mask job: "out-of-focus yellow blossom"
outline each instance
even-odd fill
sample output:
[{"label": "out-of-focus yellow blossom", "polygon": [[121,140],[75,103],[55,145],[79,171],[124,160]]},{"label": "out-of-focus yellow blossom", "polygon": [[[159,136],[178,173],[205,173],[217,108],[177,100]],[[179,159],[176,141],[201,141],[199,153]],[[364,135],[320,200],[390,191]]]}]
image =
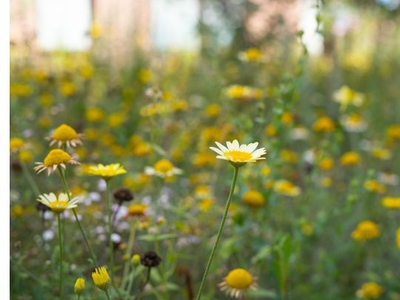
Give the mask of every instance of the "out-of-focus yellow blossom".
[{"label": "out-of-focus yellow blossom", "polygon": [[332,158],[331,158],[325,157],[327,158],[323,158],[319,163],[319,166],[321,170],[326,171],[328,171],[332,169],[334,165],[334,162]]},{"label": "out-of-focus yellow blossom", "polygon": [[371,66],[371,57],[368,53],[362,52],[350,52],[345,55],[343,63],[346,68],[351,69],[362,72],[365,72],[369,70]]},{"label": "out-of-focus yellow blossom", "polygon": [[112,128],[118,127],[122,125],[126,120],[126,116],[124,113],[118,112],[117,113],[113,113],[109,115],[107,119],[108,123],[108,125]]},{"label": "out-of-focus yellow blossom", "polygon": [[77,278],[77,280],[75,282],[74,286],[74,290],[77,295],[81,295],[83,292],[85,288],[85,279],[83,278]]},{"label": "out-of-focus yellow blossom", "polygon": [[249,190],[245,192],[242,197],[242,202],[252,208],[259,208],[265,205],[265,200],[263,194],[256,190]]},{"label": "out-of-focus yellow blossom", "polygon": [[400,197],[391,197],[387,196],[387,197],[382,198],[381,202],[384,207],[391,209],[400,209]]},{"label": "out-of-focus yellow blossom", "polygon": [[388,160],[392,158],[392,152],[388,149],[387,149],[380,147],[373,147],[370,151],[370,153],[373,157],[378,159],[381,160]]},{"label": "out-of-focus yellow blossom", "polygon": [[25,212],[25,210],[22,205],[16,205],[11,208],[11,215],[14,217],[18,217],[16,218],[24,216]]},{"label": "out-of-focus yellow blossom", "polygon": [[142,188],[147,185],[150,181],[150,179],[151,179],[149,175],[143,174],[142,173],[132,177],[128,177],[123,180],[124,186],[128,187],[135,191],[136,191]]},{"label": "out-of-focus yellow blossom", "polygon": [[88,108],[85,114],[86,119],[90,122],[98,123],[99,122],[103,121],[105,117],[105,114],[103,110],[99,108]]},{"label": "out-of-focus yellow blossom", "polygon": [[300,225],[300,229],[301,231],[304,235],[308,236],[312,235],[312,234],[314,230],[312,224],[310,222],[303,220]]},{"label": "out-of-focus yellow blossom", "polygon": [[200,200],[199,199],[198,206],[199,210],[205,212],[209,211],[212,206],[213,206],[214,202],[214,200],[210,198],[204,198]]},{"label": "out-of-focus yellow blossom", "polygon": [[89,33],[92,39],[97,39],[101,37],[103,33],[103,30],[101,26],[97,21],[93,21],[90,28]]},{"label": "out-of-focus yellow blossom", "polygon": [[283,124],[288,125],[292,124],[294,121],[294,117],[293,113],[289,112],[283,112],[283,114],[282,114],[280,119]]},{"label": "out-of-focus yellow blossom", "polygon": [[64,83],[63,81],[60,87],[60,92],[63,96],[68,97],[74,95],[76,92],[76,87],[74,83],[69,81],[65,81]]},{"label": "out-of-focus yellow blossom", "polygon": [[297,153],[296,153],[293,151],[286,149],[282,149],[280,153],[280,158],[284,161],[289,163],[293,163],[293,164],[297,163],[299,159]]},{"label": "out-of-focus yellow blossom", "polygon": [[51,118],[50,118],[46,116],[42,116],[44,117],[40,117],[38,121],[39,126],[43,128],[49,128],[51,125]]},{"label": "out-of-focus yellow blossom", "polygon": [[128,215],[134,217],[142,217],[146,216],[147,205],[141,204],[131,204],[128,208]]},{"label": "out-of-focus yellow blossom", "polygon": [[331,186],[332,186],[333,181],[331,177],[323,176],[325,177],[322,177],[320,182],[322,186],[327,188]]},{"label": "out-of-focus yellow blossom", "polygon": [[386,186],[379,182],[380,181],[374,180],[369,180],[364,183],[364,187],[368,190],[375,193],[384,193],[386,190]]},{"label": "out-of-focus yellow blossom", "polygon": [[15,138],[11,138],[9,143],[10,145],[10,151],[11,153],[15,153],[20,151],[24,149],[27,146],[22,138],[14,137]]},{"label": "out-of-focus yellow blossom", "polygon": [[134,146],[132,150],[132,154],[137,157],[142,157],[148,155],[152,153],[152,148],[150,144],[143,141],[141,141],[141,142]]},{"label": "out-of-focus yellow blossom", "polygon": [[219,116],[221,112],[221,108],[219,104],[214,103],[209,105],[206,108],[206,115],[210,117],[212,117]]},{"label": "out-of-focus yellow blossom", "polygon": [[300,187],[295,186],[293,183],[287,180],[279,180],[275,182],[273,187],[276,192],[283,195],[294,197],[300,195],[301,191]]},{"label": "out-of-focus yellow blossom", "polygon": [[146,167],[145,170],[145,174],[152,176],[153,175],[161,177],[167,179],[173,179],[174,176],[178,174],[182,174],[182,170],[181,170],[175,167],[169,160],[165,159],[160,159],[155,163],[153,167]]},{"label": "out-of-focus yellow blossom", "polygon": [[269,176],[271,172],[271,170],[269,166],[263,166],[261,170],[261,175],[264,176]]},{"label": "out-of-focus yellow blossom", "polygon": [[110,150],[113,156],[114,155],[116,157],[122,158],[126,153],[125,148],[123,146],[115,144],[114,144],[110,146]]},{"label": "out-of-focus yellow blossom", "polygon": [[86,140],[97,140],[100,136],[100,134],[98,130],[94,128],[85,128],[84,133],[84,137],[85,135]]},{"label": "out-of-focus yellow blossom", "polygon": [[205,152],[199,152],[201,153],[197,153],[194,155],[193,162],[194,166],[198,167],[198,168],[206,166],[212,166],[215,164],[216,160],[215,155],[211,154],[213,153]]},{"label": "out-of-focus yellow blossom", "polygon": [[39,101],[42,106],[48,107],[52,105],[53,100],[53,96],[49,93],[44,93],[39,96]]},{"label": "out-of-focus yellow blossom", "polygon": [[374,282],[366,282],[368,283],[364,283],[360,289],[356,291],[356,296],[359,298],[371,300],[375,299],[379,299],[380,297],[383,293],[384,292],[383,287],[378,284]]},{"label": "out-of-focus yellow blossom", "polygon": [[152,77],[152,72],[148,69],[140,69],[138,74],[138,78],[140,82],[145,83],[147,83],[151,81]]},{"label": "out-of-focus yellow blossom", "polygon": [[187,101],[183,100],[176,100],[171,103],[171,107],[174,112],[178,112],[187,111],[189,107]]},{"label": "out-of-focus yellow blossom", "polygon": [[334,131],[335,127],[335,124],[331,118],[327,116],[321,116],[314,122],[313,126],[313,130],[317,132],[330,132]]},{"label": "out-of-focus yellow blossom", "polygon": [[344,166],[351,166],[359,164],[361,162],[361,158],[359,154],[355,152],[351,151],[344,153],[340,158],[340,163]]},{"label": "out-of-focus yellow blossom", "polygon": [[386,136],[391,140],[400,140],[400,125],[396,124],[392,125],[390,125],[386,130]]},{"label": "out-of-focus yellow blossom", "polygon": [[197,199],[198,198],[206,198],[210,197],[211,193],[209,186],[205,185],[200,185],[196,187],[194,192]]},{"label": "out-of-focus yellow blossom", "polygon": [[277,131],[275,126],[270,124],[271,125],[267,125],[265,129],[265,134],[269,137],[275,137],[277,135]]},{"label": "out-of-focus yellow blossom", "polygon": [[248,100],[255,99],[260,99],[262,96],[262,92],[260,89],[247,86],[233,85],[227,88],[226,92],[229,98],[236,99]]},{"label": "out-of-focus yellow blossom", "polygon": [[257,48],[251,48],[247,49],[245,51],[239,52],[238,57],[240,60],[248,62],[262,62],[263,60],[262,54],[260,50]]},{"label": "out-of-focus yellow blossom", "polygon": [[26,150],[21,150],[18,154],[18,156],[19,160],[25,163],[29,163],[33,161],[33,156],[31,152],[32,151]]},{"label": "out-of-focus yellow blossom", "polygon": [[339,90],[335,91],[333,95],[334,101],[339,103],[340,105],[340,109],[342,110],[346,110],[349,105],[353,105],[354,106],[359,107],[363,105],[365,101],[365,96],[362,94],[355,91],[351,89],[348,86],[344,85],[346,86],[342,86]]},{"label": "out-of-focus yellow blossom", "polygon": [[10,95],[13,96],[28,96],[32,93],[32,89],[31,88],[28,84],[19,83],[15,83],[10,85]]},{"label": "out-of-focus yellow blossom", "polygon": [[81,74],[83,78],[88,79],[92,78],[94,71],[93,66],[88,64],[85,65],[80,68],[80,74]]},{"label": "out-of-focus yellow blossom", "polygon": [[352,238],[357,241],[363,241],[373,239],[379,237],[380,233],[380,230],[377,224],[371,221],[367,220],[359,223],[358,224],[356,228],[352,233]]},{"label": "out-of-focus yellow blossom", "polygon": [[[116,143],[115,136],[110,133],[106,133],[100,136],[100,142],[105,146],[110,146]],[[97,139],[99,138],[97,135]]]},{"label": "out-of-focus yellow blossom", "polygon": [[43,70],[39,70],[33,75],[35,75],[35,79],[39,82],[42,83],[44,82],[48,79],[49,75],[47,71],[42,69]]},{"label": "out-of-focus yellow blossom", "polygon": [[345,115],[341,118],[341,122],[345,129],[349,132],[360,132],[365,131],[367,127],[367,123],[362,119],[360,115],[353,113],[349,115]]}]

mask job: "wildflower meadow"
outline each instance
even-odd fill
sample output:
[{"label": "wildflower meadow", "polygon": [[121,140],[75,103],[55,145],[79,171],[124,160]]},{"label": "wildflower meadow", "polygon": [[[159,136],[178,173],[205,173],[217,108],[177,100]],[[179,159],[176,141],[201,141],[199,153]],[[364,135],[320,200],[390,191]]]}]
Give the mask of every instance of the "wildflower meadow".
[{"label": "wildflower meadow", "polygon": [[[256,1],[210,1],[199,1],[216,9],[232,39],[222,44],[218,30],[204,21],[197,29],[202,44],[196,50],[141,48],[132,37],[131,54],[123,63],[115,63],[107,49],[120,46],[106,43],[107,25],[96,21],[89,32],[93,44],[85,51],[35,51],[25,44],[10,47],[10,300],[96,299],[221,300],[225,299],[328,300],[373,299],[400,300],[400,7],[394,1],[315,1],[315,34],[323,41],[320,53],[313,53],[302,30],[290,30],[287,23],[278,21],[263,37],[251,38],[242,12],[251,13]],[[354,19],[336,19],[339,2]]]}]

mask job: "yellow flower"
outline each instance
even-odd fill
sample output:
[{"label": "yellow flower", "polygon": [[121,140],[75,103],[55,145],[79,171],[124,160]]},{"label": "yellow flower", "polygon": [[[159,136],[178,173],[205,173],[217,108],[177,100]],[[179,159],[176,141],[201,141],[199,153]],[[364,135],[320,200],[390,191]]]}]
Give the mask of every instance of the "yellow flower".
[{"label": "yellow flower", "polygon": [[20,161],[25,163],[29,163],[33,161],[33,156],[31,152],[32,151],[27,150],[23,150],[18,153],[18,157]]},{"label": "yellow flower", "polygon": [[280,119],[283,124],[288,125],[292,124],[294,121],[294,117],[293,113],[289,112],[283,112],[283,114],[282,114]]},{"label": "yellow flower", "polygon": [[101,26],[98,22],[94,21],[93,21],[91,25],[91,27],[89,31],[89,35],[93,38],[91,39],[97,39],[101,37],[102,35],[102,31],[103,31]]},{"label": "yellow flower", "polygon": [[66,81],[67,82],[63,82],[60,88],[60,92],[62,95],[67,97],[70,96],[74,95],[76,92],[76,87],[74,83]]},{"label": "yellow flower", "polygon": [[139,69],[138,77],[139,81],[143,83],[147,83],[147,82],[151,81],[152,77],[152,74],[150,70],[146,69],[141,69],[140,71]]},{"label": "yellow flower", "polygon": [[221,109],[220,105],[216,104],[211,104],[206,107],[206,115],[210,117],[214,117],[220,115],[221,111]]},{"label": "yellow flower", "polygon": [[202,212],[207,212],[212,206],[214,204],[214,200],[210,198],[203,198],[198,202],[198,206],[199,210],[204,211]]},{"label": "yellow flower", "polygon": [[287,180],[279,180],[274,183],[274,190],[279,193],[283,195],[294,197],[300,195],[301,191],[301,189],[293,184],[293,183]]},{"label": "yellow flower", "polygon": [[125,122],[126,118],[124,114],[122,113],[117,113],[119,112],[115,113],[114,113],[108,116],[108,125],[113,128],[118,127]]},{"label": "yellow flower", "polygon": [[239,53],[238,58],[243,61],[250,62],[260,62],[263,60],[261,51],[259,49],[255,48],[250,48],[246,50]]},{"label": "yellow flower", "polygon": [[350,151],[343,154],[340,159],[340,163],[344,166],[351,166],[359,164],[361,162],[361,158],[360,155],[355,152]]},{"label": "yellow flower", "polygon": [[367,127],[367,123],[357,114],[353,113],[353,114],[343,116],[341,119],[341,122],[345,129],[349,132],[360,132],[365,131],[365,130]]},{"label": "yellow flower", "polygon": [[335,125],[333,121],[330,117],[326,116],[321,116],[314,122],[313,127],[314,131],[319,132],[331,132],[335,129]]},{"label": "yellow flower", "polygon": [[331,170],[333,168],[334,164],[334,163],[333,159],[329,158],[323,158],[319,163],[319,168],[320,166],[321,170],[326,171]]},{"label": "yellow flower", "polygon": [[81,295],[83,292],[85,288],[85,279],[83,278],[77,278],[74,285],[74,290],[77,295]]},{"label": "yellow flower", "polygon": [[214,142],[217,144],[218,148],[214,147],[209,148],[218,154],[217,158],[229,161],[234,167],[239,167],[249,162],[255,162],[266,158],[261,156],[267,153],[264,147],[256,150],[258,142],[247,144],[239,145],[239,141],[235,140],[231,142],[226,142],[226,147],[218,142]]},{"label": "yellow flower", "polygon": [[41,94],[39,98],[40,103],[42,106],[46,106],[47,107],[51,106],[53,100],[53,96],[49,93],[43,93],[45,94]]},{"label": "yellow flower", "polygon": [[242,198],[243,203],[253,208],[259,208],[263,206],[264,206],[265,202],[264,196],[259,192],[255,190],[249,190],[245,192]]},{"label": "yellow flower", "polygon": [[376,180],[369,180],[364,183],[364,187],[370,191],[376,193],[384,193],[386,190],[386,186],[382,184]]},{"label": "yellow flower", "polygon": [[195,154],[193,164],[197,167],[199,168],[202,167],[209,165],[210,166],[214,165],[214,164],[216,160],[214,155],[210,153],[206,152],[207,153],[199,153]]},{"label": "yellow flower", "polygon": [[45,205],[50,208],[53,212],[59,214],[61,213],[67,209],[71,209],[77,207],[77,205],[80,201],[80,198],[76,197],[69,200],[68,199],[68,195],[63,193],[59,193],[58,197],[53,193],[49,193],[51,194],[46,194],[40,195],[38,200],[37,201]]},{"label": "yellow flower", "polygon": [[106,291],[108,288],[110,282],[110,278],[106,268],[104,267],[99,267],[94,269],[96,270],[93,272],[92,273],[92,278],[95,285],[100,289],[104,291]]},{"label": "yellow flower", "polygon": [[91,122],[99,122],[103,121],[105,115],[103,110],[99,108],[89,108],[86,112],[85,116],[88,121]]},{"label": "yellow flower", "polygon": [[377,224],[371,221],[367,220],[368,221],[363,221],[358,224],[356,228],[352,233],[352,238],[357,241],[362,241],[372,239],[379,237],[380,233],[380,230]]},{"label": "yellow flower", "polygon": [[146,213],[147,206],[143,204],[131,204],[128,208],[128,215],[130,216],[143,217],[147,214]]},{"label": "yellow flower", "polygon": [[81,139],[83,136],[83,134],[78,134],[71,126],[64,124],[62,124],[53,131],[52,135],[45,139],[50,140],[50,146],[51,146],[56,143],[58,147],[60,147],[64,144],[66,144],[68,148],[69,146],[75,147],[79,144],[80,146],[82,143]]},{"label": "yellow flower", "polygon": [[345,110],[349,105],[357,106],[358,107],[364,104],[365,100],[365,99],[364,95],[355,91],[351,89],[347,86],[342,86],[339,90],[335,91],[333,97],[335,102],[337,102],[340,104],[340,108],[341,110]]},{"label": "yellow flower", "polygon": [[179,169],[174,167],[174,166],[169,160],[165,159],[161,159],[154,164],[154,167],[146,167],[145,170],[145,174],[150,175],[155,175],[164,178],[169,178],[182,173],[182,170]]},{"label": "yellow flower", "polygon": [[298,155],[294,152],[290,150],[286,149],[282,149],[280,153],[280,156],[282,160],[289,163],[293,163],[294,164],[298,162]]},{"label": "yellow flower", "polygon": [[370,151],[371,155],[376,158],[382,160],[388,160],[392,158],[392,152],[389,150],[384,148],[378,147],[373,147]]},{"label": "yellow flower", "polygon": [[357,291],[357,297],[365,299],[377,299],[382,295],[384,291],[382,287],[378,284],[374,282],[368,282],[364,284],[363,284],[361,288]]},{"label": "yellow flower", "polygon": [[94,72],[93,67],[90,65],[85,65],[80,68],[80,72],[83,78],[84,77],[86,79],[90,79],[92,76]]},{"label": "yellow flower", "polygon": [[72,157],[66,152],[60,149],[54,149],[49,152],[47,156],[45,157],[44,162],[36,162],[37,166],[33,169],[38,173],[39,173],[45,170],[47,170],[48,175],[49,175],[57,169],[57,167],[61,166],[62,168],[66,169],[66,163],[77,165],[81,164],[80,163],[72,159]]},{"label": "yellow flower", "polygon": [[267,125],[265,129],[265,134],[269,137],[273,137],[277,135],[277,131],[274,125]]},{"label": "yellow flower", "polygon": [[143,141],[141,141],[133,147],[132,152],[133,155],[138,157],[142,157],[152,153],[152,147],[150,144]]},{"label": "yellow flower", "polygon": [[32,90],[30,86],[26,84],[15,83],[10,85],[10,95],[15,96],[27,96],[31,94]]},{"label": "yellow flower", "polygon": [[241,268],[237,268],[229,272],[228,274],[218,286],[221,291],[225,291],[227,295],[231,297],[238,298],[238,299],[242,298],[245,294],[247,290],[252,289],[256,289],[257,285],[252,275],[246,270]]},{"label": "yellow flower", "polygon": [[394,140],[400,140],[400,125],[396,124],[389,126],[386,131],[386,134],[389,139]]},{"label": "yellow flower", "polygon": [[20,138],[11,138],[9,143],[10,145],[10,151],[11,153],[15,153],[22,150],[26,146],[24,140]]},{"label": "yellow flower", "polygon": [[400,209],[400,197],[384,197],[381,201],[382,205],[387,208],[394,209]]},{"label": "yellow flower", "polygon": [[118,175],[125,174],[127,171],[118,163],[114,163],[116,164],[112,164],[106,165],[100,164],[93,166],[89,166],[87,173],[91,175],[99,176],[106,180],[108,180]]}]

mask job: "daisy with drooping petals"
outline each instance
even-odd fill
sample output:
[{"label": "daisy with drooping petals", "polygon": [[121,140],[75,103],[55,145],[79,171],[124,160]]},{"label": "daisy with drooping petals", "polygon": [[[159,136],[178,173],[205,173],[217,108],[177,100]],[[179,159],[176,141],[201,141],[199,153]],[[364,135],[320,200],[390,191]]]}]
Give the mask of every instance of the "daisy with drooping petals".
[{"label": "daisy with drooping petals", "polygon": [[67,209],[71,209],[77,207],[77,205],[80,201],[80,198],[76,197],[69,200],[68,199],[68,195],[64,193],[60,193],[57,197],[54,193],[49,193],[51,194],[46,194],[40,195],[38,200],[37,201],[43,204],[48,207],[55,213],[59,214],[66,210]]},{"label": "daisy with drooping petals", "polygon": [[174,167],[174,166],[169,160],[165,159],[161,159],[154,164],[154,167],[147,166],[145,169],[145,174],[150,175],[154,175],[163,178],[170,178],[176,175],[182,174],[182,170]]},{"label": "daisy with drooping petals", "polygon": [[229,272],[222,282],[218,285],[221,291],[225,291],[230,297],[237,298],[239,299],[243,297],[245,293],[248,289],[256,289],[257,285],[252,275],[246,270],[241,268],[237,268]]},{"label": "daisy with drooping petals", "polygon": [[66,152],[60,149],[52,149],[45,158],[43,162],[36,162],[37,166],[33,169],[38,173],[39,173],[45,170],[47,170],[48,175],[49,175],[57,169],[57,167],[61,166],[62,168],[66,169],[66,163],[72,164],[79,165],[80,163],[72,159],[72,157]]},{"label": "daisy with drooping petals", "polygon": [[266,154],[265,148],[256,149],[258,145],[258,142],[247,144],[239,145],[239,141],[235,140],[234,141],[226,143],[226,147],[218,142],[214,142],[217,144],[218,148],[214,147],[209,148],[218,154],[217,159],[223,159],[228,161],[235,167],[239,167],[249,162],[255,162],[259,160],[266,159],[262,155]]},{"label": "daisy with drooping petals", "polygon": [[88,174],[93,175],[99,176],[106,180],[110,179],[115,176],[123,174],[125,174],[127,171],[118,163],[114,164],[111,164],[107,165],[99,164],[95,166],[89,166],[88,170],[87,171]]},{"label": "daisy with drooping petals", "polygon": [[51,136],[46,137],[47,140],[50,140],[50,146],[54,145],[56,142],[59,148],[60,147],[64,144],[66,143],[67,147],[73,146],[71,147],[76,147],[78,144],[82,146],[82,142],[81,139],[83,136],[83,134],[78,134],[71,126],[64,124],[62,124],[54,130]]}]

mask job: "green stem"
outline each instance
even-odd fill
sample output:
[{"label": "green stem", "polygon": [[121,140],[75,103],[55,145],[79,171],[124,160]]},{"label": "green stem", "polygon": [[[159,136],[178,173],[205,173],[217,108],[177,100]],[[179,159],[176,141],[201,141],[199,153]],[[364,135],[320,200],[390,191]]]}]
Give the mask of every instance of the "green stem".
[{"label": "green stem", "polygon": [[[83,237],[88,248],[92,259],[95,267],[96,265],[97,267],[97,260],[93,250],[85,233],[82,226],[75,209],[74,207],[72,210],[76,221]],[[58,168],[60,173],[64,189],[64,191],[67,195],[68,201],[70,201],[70,199],[71,195],[70,195],[65,175],[61,168]]]},{"label": "green stem", "polygon": [[228,198],[226,204],[224,213],[218,230],[216,239],[210,255],[208,261],[201,283],[196,299],[196,300],[200,300],[204,286],[209,270],[219,242],[224,226],[229,209],[232,198],[234,191],[237,179],[239,167],[234,166],[235,170],[234,171],[232,183]]},{"label": "green stem", "polygon": [[128,258],[124,265],[122,284],[122,288],[124,288],[126,284],[127,278],[129,271],[129,267],[132,262],[131,261],[133,245],[135,239],[136,227],[136,220],[132,220],[128,242],[126,255],[127,255]]},{"label": "green stem", "polygon": [[61,221],[60,214],[57,214],[58,227],[59,243],[59,251],[60,255],[59,262],[60,263],[59,268],[59,289],[60,299],[63,299],[63,256],[62,237],[62,225]]},{"label": "green stem", "polygon": [[109,295],[109,290],[107,290],[109,289],[105,290],[105,294],[106,294],[108,300],[111,300],[110,293]]},{"label": "green stem", "polygon": [[110,265],[111,277],[113,283],[114,281],[114,256],[113,252],[112,231],[112,223],[111,218],[112,218],[111,213],[111,209],[110,188],[109,183],[106,179],[106,193],[107,213],[107,224],[108,230],[109,250],[109,255]]},{"label": "green stem", "polygon": [[32,190],[36,196],[40,195],[40,193],[39,189],[31,175],[25,163],[26,162],[20,161],[24,175],[30,186]]}]

